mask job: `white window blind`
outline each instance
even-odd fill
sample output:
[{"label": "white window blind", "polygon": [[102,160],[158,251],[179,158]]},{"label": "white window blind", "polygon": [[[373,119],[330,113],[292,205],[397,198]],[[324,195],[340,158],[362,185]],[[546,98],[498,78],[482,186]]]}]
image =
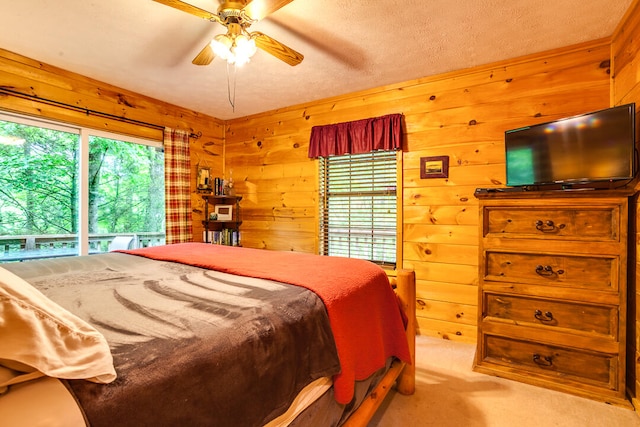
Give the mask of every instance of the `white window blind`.
[{"label": "white window blind", "polygon": [[396,153],[392,151],[376,151],[362,154],[319,157],[320,219],[320,253],[324,255],[340,256],[370,260],[378,264],[396,267]]}]

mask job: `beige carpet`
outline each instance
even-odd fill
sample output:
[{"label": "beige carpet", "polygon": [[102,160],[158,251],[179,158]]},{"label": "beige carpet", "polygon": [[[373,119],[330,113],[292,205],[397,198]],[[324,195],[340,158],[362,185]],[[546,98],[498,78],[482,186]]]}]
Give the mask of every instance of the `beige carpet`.
[{"label": "beige carpet", "polygon": [[471,370],[476,346],[433,338],[418,336],[417,340],[416,357],[416,393],[412,396],[404,396],[391,391],[369,427],[453,426],[476,427],[552,427],[640,427],[640,416],[634,411],[574,396],[492,376],[476,373]]}]

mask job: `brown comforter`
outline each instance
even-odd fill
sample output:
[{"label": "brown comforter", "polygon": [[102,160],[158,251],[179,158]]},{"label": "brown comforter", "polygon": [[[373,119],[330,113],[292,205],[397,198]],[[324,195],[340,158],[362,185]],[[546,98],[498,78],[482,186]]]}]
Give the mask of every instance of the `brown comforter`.
[{"label": "brown comforter", "polygon": [[173,261],[238,275],[274,280],[304,287],[311,290],[321,298],[327,310],[340,361],[341,372],[333,377],[336,402],[347,405],[353,399],[355,381],[365,379],[384,366],[389,357],[396,357],[410,364],[411,360],[398,300],[392,290],[385,272],[378,266],[368,261],[350,258],[281,251],[276,251],[196,243],[177,244],[130,250],[125,252],[158,260]]},{"label": "brown comforter", "polygon": [[91,426],[259,426],[283,412],[301,388],[316,378],[338,374],[340,370],[333,337],[324,305],[314,293],[304,288],[266,280],[237,276],[170,262],[157,261],[120,253],[5,265],[10,270],[26,279],[53,300],[93,325],[105,335],[111,347],[118,376],[117,381],[106,385],[80,381],[68,381],[68,386],[79,402]]}]

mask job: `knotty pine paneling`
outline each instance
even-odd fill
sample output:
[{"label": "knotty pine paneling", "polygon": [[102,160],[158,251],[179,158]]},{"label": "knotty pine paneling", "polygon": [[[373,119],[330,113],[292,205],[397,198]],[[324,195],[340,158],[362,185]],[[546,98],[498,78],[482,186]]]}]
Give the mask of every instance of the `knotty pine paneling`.
[{"label": "knotty pine paneling", "polygon": [[[636,124],[640,123],[640,63],[637,58],[637,53],[640,46],[640,2],[636,0],[632,5],[614,33],[611,45],[612,68],[611,89],[611,105],[619,105],[632,102],[636,102]],[[640,283],[639,268],[637,255],[640,251],[640,207],[636,196],[630,206],[631,212],[629,218],[631,225],[631,244],[632,249],[628,263],[630,271],[627,286],[628,301],[627,344],[627,384],[628,392],[632,398],[632,402],[636,410],[640,409],[640,363],[640,293],[638,283]],[[636,185],[636,190],[640,190],[640,185]]]},{"label": "knotty pine paneling", "polygon": [[426,300],[419,298],[416,308],[418,315],[419,315],[421,311],[427,311],[429,318],[437,320],[460,324],[461,325],[475,326],[477,317],[477,306],[473,305],[468,305],[447,303],[435,300]]},{"label": "knotty pine paneling", "polygon": [[419,280],[416,287],[418,299],[425,301],[429,300],[447,302],[473,306],[477,303],[478,297],[478,293],[477,286],[473,285],[456,284],[456,283]]},{"label": "knotty pine paneling", "polygon": [[[472,194],[476,187],[498,186],[504,183],[504,158],[503,133],[507,129],[554,119],[606,107],[609,103],[609,39],[578,45],[456,72],[404,82],[225,122],[139,95],[0,50],[0,85],[28,91],[39,96],[135,119],[202,133],[203,137],[192,142],[192,165],[205,161],[215,175],[232,174],[242,201],[242,244],[248,247],[313,252],[318,249],[317,162],[307,158],[309,134],[312,126],[360,119],[398,112],[404,114],[403,181],[398,195],[402,201],[404,222],[400,242],[406,254],[398,267],[413,268],[424,291],[419,297],[423,304],[417,314],[421,334],[475,342],[474,311],[477,303],[468,300],[477,283],[477,203]],[[103,119],[18,98],[1,97],[1,108],[95,128],[150,138],[161,138],[161,131]],[[450,155],[450,175],[448,179],[423,180],[418,177],[420,156]],[[199,196],[193,192],[194,236],[199,241],[203,206]],[[459,299],[450,297],[462,292]]]},{"label": "knotty pine paneling", "polygon": [[475,245],[444,244],[438,243],[423,243],[409,242],[405,241],[403,245],[403,259],[418,262],[430,262],[447,263],[459,265],[464,262],[476,266],[478,265],[477,259],[473,263],[474,257],[478,253]]},{"label": "knotty pine paneling", "polygon": [[[478,241],[478,225],[469,225],[446,223],[443,218],[438,224],[430,223],[423,223],[413,224],[405,222],[403,225],[403,242],[422,242],[436,244],[471,245],[477,245]],[[430,206],[425,209],[431,209]]]},{"label": "knotty pine paneling", "polygon": [[114,116],[152,124],[160,128],[146,126],[106,118],[96,115],[47,103],[6,95],[0,93],[0,110],[9,111],[42,118],[62,121],[69,124],[161,141],[163,137],[162,127],[169,127],[202,134],[200,138],[192,138],[190,149],[192,160],[192,192],[193,226],[195,240],[201,241],[204,203],[195,190],[195,180],[197,163],[201,161],[212,169],[213,176],[223,176],[224,123],[220,120],[189,110],[169,104],[39,62],[5,50],[0,49],[0,87],[92,111],[96,111]]},{"label": "knotty pine paneling", "polygon": [[[640,40],[638,40],[638,33],[640,30],[640,14],[638,10],[638,1],[634,1],[616,29],[611,46],[611,52],[613,71],[612,75],[614,83],[618,75],[633,69],[637,69],[637,53],[640,46]],[[612,91],[618,99],[624,97],[623,93],[619,93]],[[635,84],[621,86],[621,89],[631,89]]]},{"label": "knotty pine paneling", "polygon": [[[318,251],[317,162],[306,158],[310,133],[313,126],[349,121],[395,113],[404,114],[403,181],[398,195],[402,201],[404,222],[400,232],[403,255],[401,267],[414,269],[419,286],[418,326],[422,334],[469,342],[476,341],[475,314],[477,310],[478,220],[478,204],[474,194],[476,187],[504,186],[504,130],[537,123],[608,107],[610,99],[609,77],[610,38],[456,72],[404,82],[291,107],[226,122],[225,138],[225,168],[233,173],[239,194],[248,195],[243,201],[243,246],[314,252]],[[450,159],[449,179],[422,180],[419,173],[420,156],[448,155]],[[292,215],[276,216],[276,211],[293,208]],[[460,298],[451,297],[462,291]]]},{"label": "knotty pine paneling", "polygon": [[[457,167],[462,165],[456,163],[456,155],[452,153],[449,157],[450,162],[454,160],[454,164],[449,164],[449,172],[448,183],[450,187],[454,185],[462,187],[472,185],[474,189],[479,185],[478,177],[483,177],[487,187],[492,186],[499,185],[505,181],[504,174],[504,164],[472,165],[471,162],[466,162],[465,167]],[[421,186],[430,186],[437,187],[438,183],[427,184],[423,184],[423,181],[420,177],[420,168],[413,168],[404,170],[405,176],[405,188]],[[501,149],[502,155],[504,158],[504,149]],[[420,164],[419,157],[415,163]]]},{"label": "knotty pine paneling", "polygon": [[437,263],[435,262],[404,260],[404,268],[413,269],[417,274],[420,273],[421,280],[446,283],[454,283],[466,285],[477,285],[478,279],[477,265],[465,264]]},{"label": "knotty pine paneling", "polygon": [[421,316],[421,310],[417,308],[417,333],[421,335],[449,340],[464,342],[470,342],[470,340],[476,333],[476,326],[464,324],[459,322],[455,322],[443,320],[438,320],[430,316],[429,317]]},{"label": "knotty pine paneling", "polygon": [[[478,222],[478,214],[477,210],[466,206],[411,206],[407,205],[402,208],[406,217],[404,223],[405,227],[409,224],[428,224],[437,225],[444,224],[469,225],[476,229]],[[477,231],[473,231],[473,237],[477,238]],[[405,229],[405,233],[409,232]],[[475,243],[477,239],[472,242]]]},{"label": "knotty pine paneling", "polygon": [[[405,205],[430,206],[437,205],[456,206],[454,205],[477,206],[478,204],[473,195],[475,191],[476,187],[480,187],[484,185],[467,185],[463,186],[459,185],[450,185],[447,183],[441,186],[436,186],[432,184],[422,187],[405,187],[403,194],[403,202]],[[485,184],[480,179],[478,184]]]}]

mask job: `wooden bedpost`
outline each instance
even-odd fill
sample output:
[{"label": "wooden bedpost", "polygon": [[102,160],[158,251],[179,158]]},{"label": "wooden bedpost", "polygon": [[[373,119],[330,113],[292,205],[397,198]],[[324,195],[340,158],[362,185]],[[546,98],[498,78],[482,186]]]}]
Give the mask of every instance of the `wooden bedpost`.
[{"label": "wooden bedpost", "polygon": [[411,358],[411,364],[406,364],[397,381],[396,387],[399,393],[407,395],[415,392],[415,347],[416,325],[416,295],[415,272],[411,270],[402,269],[397,272],[396,292],[400,300],[402,307],[408,318],[408,322],[406,332]]},{"label": "wooden bedpost", "polygon": [[408,319],[406,333],[411,359],[411,364],[407,364],[396,359],[392,364],[390,368],[374,389],[365,399],[354,413],[344,422],[343,427],[366,427],[392,387],[395,383],[398,392],[405,395],[409,395],[415,393],[415,348],[416,326],[416,288],[414,271],[405,269],[397,270],[397,276],[390,281],[395,284],[395,292],[400,301],[401,307]]}]

